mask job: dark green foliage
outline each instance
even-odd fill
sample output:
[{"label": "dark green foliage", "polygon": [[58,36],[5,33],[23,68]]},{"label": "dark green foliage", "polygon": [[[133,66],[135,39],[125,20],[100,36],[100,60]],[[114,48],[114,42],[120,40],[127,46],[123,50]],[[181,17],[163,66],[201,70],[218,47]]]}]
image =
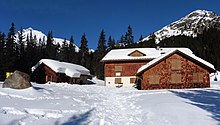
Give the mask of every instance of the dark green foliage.
[{"label": "dark green foliage", "polygon": [[45,52],[46,55],[45,54],[46,57],[47,58],[52,59],[56,59],[57,50],[56,51],[57,47],[56,49],[56,45],[53,44],[53,41],[52,32],[48,32],[47,39],[46,49],[45,47],[46,51],[46,54]]},{"label": "dark green foliage", "polygon": [[123,34],[120,39],[121,40],[118,40],[116,47],[117,48],[125,48],[126,43],[125,38],[125,36]]},{"label": "dark green foliage", "polygon": [[5,62],[3,66],[4,68],[5,66],[5,71],[6,71],[10,72],[15,70],[16,69],[15,65],[18,55],[16,48],[17,48],[17,44],[15,42],[15,27],[13,22],[11,25],[11,28],[9,29],[9,33],[8,33],[6,41],[5,46],[4,52],[3,52],[5,56],[5,59],[4,57]]},{"label": "dark green foliage", "polygon": [[120,39],[121,40],[118,40],[116,47],[117,48],[131,48],[135,46],[133,32],[131,26],[129,25],[126,33],[124,34],[126,35],[122,35]]},{"label": "dark green foliage", "polygon": [[[36,42],[33,37],[32,32],[33,31],[30,31],[30,35],[31,36],[27,35],[26,42],[27,46],[26,47],[25,58],[24,60],[25,66],[30,67],[34,66],[37,61],[37,55],[38,57],[37,52],[37,47]],[[27,68],[25,72],[31,74],[31,68],[28,69]]]},{"label": "dark green foliage", "polygon": [[101,60],[105,55],[107,51],[106,48],[107,48],[106,45],[105,33],[103,29],[100,34],[97,48],[94,54],[94,63],[93,63],[95,67],[95,76],[96,74],[97,78],[102,79],[104,79],[104,65],[101,61],[100,63]]},{"label": "dark green foliage", "polygon": [[125,36],[124,40],[125,39],[126,46],[128,46],[128,47],[134,44],[134,38],[132,29],[130,25],[128,27],[127,33],[126,31],[124,38]]},{"label": "dark green foliage", "polygon": [[18,44],[17,42],[18,46],[17,48],[18,50],[18,57],[16,63],[16,69],[23,72],[25,71],[26,67],[24,64],[26,60],[25,59],[25,43],[24,38],[25,40],[23,33],[23,28],[20,28],[20,31],[18,33]]},{"label": "dark green foliage", "polygon": [[155,48],[157,46],[155,42],[155,39],[150,39],[147,41],[141,42],[137,44],[137,47],[141,47],[150,48]]},{"label": "dark green foliage", "polygon": [[69,49],[68,51],[69,47],[67,43],[66,38],[65,38],[61,47],[60,50],[59,56],[58,56],[60,61],[64,61],[65,62],[69,61],[69,54],[68,56],[69,52]]},{"label": "dark green foliage", "polygon": [[139,39],[140,42],[142,42],[143,38],[142,34]]},{"label": "dark green foliage", "polygon": [[109,51],[115,48],[115,41],[110,35],[108,40],[107,47],[107,51]]},{"label": "dark green foliage", "polygon": [[91,60],[89,56],[88,41],[87,41],[85,33],[84,33],[81,38],[81,43],[79,53],[79,61],[78,59],[79,62],[78,63],[85,67],[89,69],[90,64],[90,60]]},{"label": "dark green foliage", "polygon": [[[5,73],[8,72],[12,72],[15,70],[19,70],[27,73],[31,75],[31,67],[35,65],[39,60],[44,58],[55,59],[68,62],[75,63],[82,65],[81,61],[83,62],[84,66],[88,68],[89,69],[94,69],[92,65],[93,53],[89,51],[86,38],[84,33],[82,38],[82,42],[80,50],[80,52],[76,52],[75,48],[76,49],[74,41],[72,36],[71,35],[70,42],[71,43],[67,43],[66,38],[63,43],[61,47],[59,44],[55,45],[54,42],[52,35],[52,32],[48,32],[47,39],[44,37],[38,40],[36,36],[33,36],[32,31],[30,31],[26,37],[27,38],[24,38],[23,31],[22,27],[18,33],[18,39],[16,43],[15,40],[15,27],[13,22],[12,24],[6,39],[4,33],[0,33],[0,80],[4,80],[5,78]],[[79,59],[80,55],[82,55],[81,58],[80,57]]]},{"label": "dark green foliage", "polygon": [[5,59],[4,51],[5,47],[5,41],[6,43],[5,38],[5,34],[0,32],[0,80],[3,81],[5,77],[5,66],[4,68],[5,63],[6,63],[4,59]]},{"label": "dark green foliage", "polygon": [[67,43],[66,39],[64,39],[63,43],[59,50],[58,57],[59,60],[62,61],[67,62],[76,63],[78,62],[77,58],[78,60],[77,56],[78,57],[75,48],[76,50],[74,40],[73,41],[73,36],[71,36],[70,41],[70,43]]},{"label": "dark green foliage", "polygon": [[78,60],[78,55],[76,51],[75,43],[72,35],[70,38],[69,49],[68,48],[69,57],[69,61],[73,63],[77,63],[78,62],[77,58]]}]

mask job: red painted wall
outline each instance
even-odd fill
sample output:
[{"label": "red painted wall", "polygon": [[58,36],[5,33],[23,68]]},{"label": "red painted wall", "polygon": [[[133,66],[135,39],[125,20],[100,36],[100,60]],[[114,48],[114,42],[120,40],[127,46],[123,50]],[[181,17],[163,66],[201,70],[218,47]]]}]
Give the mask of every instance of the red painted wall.
[{"label": "red painted wall", "polygon": [[146,64],[147,64],[148,61],[139,61],[135,62],[116,62],[106,63],[105,66],[105,77],[116,77],[115,66],[122,66],[121,76],[135,76],[137,72],[138,69],[142,66]]}]

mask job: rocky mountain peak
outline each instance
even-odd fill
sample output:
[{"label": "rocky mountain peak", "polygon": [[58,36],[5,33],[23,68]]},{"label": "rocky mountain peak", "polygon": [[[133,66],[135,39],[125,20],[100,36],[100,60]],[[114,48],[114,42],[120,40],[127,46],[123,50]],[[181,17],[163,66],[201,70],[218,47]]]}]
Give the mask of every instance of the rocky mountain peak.
[{"label": "rocky mountain peak", "polygon": [[[163,27],[161,30],[157,31],[152,35],[154,35],[156,39],[160,40],[171,37],[172,36],[183,35],[195,37],[198,35],[196,34],[200,34],[206,29],[214,27],[220,29],[220,18],[218,15],[211,11],[201,10],[195,10],[179,20],[176,21],[167,26]],[[142,40],[145,41],[146,41],[150,39],[152,37],[150,36],[147,37]]]}]

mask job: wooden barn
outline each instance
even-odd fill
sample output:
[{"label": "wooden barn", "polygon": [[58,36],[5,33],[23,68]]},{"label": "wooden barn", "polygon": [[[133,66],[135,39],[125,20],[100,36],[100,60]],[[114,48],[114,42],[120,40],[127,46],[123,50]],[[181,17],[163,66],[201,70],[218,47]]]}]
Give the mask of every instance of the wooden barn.
[{"label": "wooden barn", "polygon": [[208,87],[210,86],[210,82],[209,75],[212,72],[216,72],[213,65],[194,55],[190,49],[186,48],[157,48],[159,49],[151,48],[133,48],[131,49],[118,49],[110,51],[102,60],[105,64],[105,79],[106,85],[115,86],[132,86],[136,84],[140,84],[142,89],[162,89],[183,88]]},{"label": "wooden barn", "polygon": [[71,84],[86,84],[87,82],[87,80],[90,75],[90,71],[84,67],[79,65],[63,62],[58,61],[49,59],[41,59],[36,65],[32,67],[32,80],[38,83],[45,83],[49,82],[49,81],[58,83],[61,82],[67,82]]}]

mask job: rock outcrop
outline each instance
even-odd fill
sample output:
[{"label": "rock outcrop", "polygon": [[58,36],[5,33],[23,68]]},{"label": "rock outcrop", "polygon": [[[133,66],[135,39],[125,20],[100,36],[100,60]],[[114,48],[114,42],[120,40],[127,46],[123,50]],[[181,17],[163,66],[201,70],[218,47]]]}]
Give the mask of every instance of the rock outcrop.
[{"label": "rock outcrop", "polygon": [[27,74],[19,71],[15,71],[14,73],[5,80],[2,87],[5,88],[21,89],[23,89],[28,88],[32,86],[30,82],[30,76]]}]

